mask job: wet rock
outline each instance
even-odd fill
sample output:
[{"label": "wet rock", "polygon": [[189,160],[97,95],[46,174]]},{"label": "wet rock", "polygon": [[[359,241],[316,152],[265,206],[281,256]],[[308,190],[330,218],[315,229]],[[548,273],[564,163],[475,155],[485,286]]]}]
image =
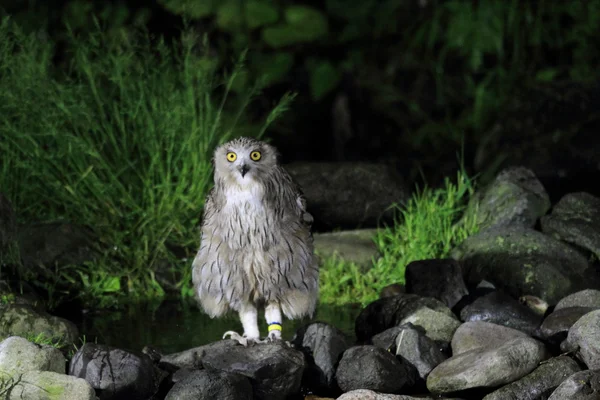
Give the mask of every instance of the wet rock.
[{"label": "wet rock", "polygon": [[549,400],[596,400],[600,398],[600,370],[587,370],[575,373],[561,383],[548,399]]},{"label": "wet rock", "polygon": [[65,345],[70,345],[76,341],[78,337],[78,328],[70,321],[35,310],[28,305],[20,304],[6,304],[0,306],[0,336],[20,336],[25,337],[29,335],[34,335],[43,334],[46,338],[55,339],[61,339]]},{"label": "wet rock", "polygon": [[560,310],[561,308],[576,307],[587,307],[600,308],[600,290],[587,289],[572,294],[561,299],[555,307],[554,311]]},{"label": "wet rock", "polygon": [[380,298],[388,297],[392,297],[397,295],[406,293],[406,289],[405,288],[402,284],[395,283],[384,287],[381,291],[380,294]]},{"label": "wet rock", "polygon": [[476,321],[472,322],[464,322],[456,331],[451,341],[452,353],[454,356],[476,349],[493,349],[501,346],[506,343],[519,338],[528,338],[529,336],[521,331],[493,323],[482,321]]},{"label": "wet rock", "polygon": [[463,308],[460,314],[461,320],[466,322],[471,321],[485,321],[515,329],[525,332],[529,335],[533,334],[542,322],[542,317],[510,296],[505,293],[499,291],[495,291],[479,298],[469,305]]},{"label": "wet rock", "polygon": [[402,326],[402,331],[396,336],[396,354],[409,365],[415,368],[418,372],[419,377],[424,380],[434,367],[435,367],[448,358],[440,351],[440,347],[437,344],[418,329],[410,326]]},{"label": "wet rock", "polygon": [[600,198],[595,197],[588,193],[583,192],[566,194],[554,207],[551,214],[546,216],[541,219],[541,226],[543,232],[556,238],[588,250],[600,259]]},{"label": "wet rock", "polygon": [[540,337],[554,344],[560,344],[567,336],[569,329],[583,316],[597,308],[583,307],[569,307],[556,310],[545,318],[539,330]]},{"label": "wet rock", "polygon": [[191,372],[185,377],[177,382],[169,392],[164,400],[253,400],[252,387],[248,378],[241,375],[222,371],[210,370],[196,370]]},{"label": "wet rock", "polygon": [[373,260],[378,258],[380,254],[374,240],[377,233],[377,229],[362,229],[360,230],[354,230],[320,233],[314,233],[314,243],[315,251],[321,259],[325,259],[336,256],[340,259],[345,261],[354,263],[360,267],[364,272],[373,266]]},{"label": "wet rock", "polygon": [[463,297],[469,293],[464,282],[460,265],[454,259],[432,259],[430,260],[421,260],[412,262],[407,265],[405,275],[407,293],[411,293],[425,297],[432,297],[441,301],[450,308],[454,307]]},{"label": "wet rock", "polygon": [[[388,329],[376,335],[371,338],[371,343],[375,346],[383,349],[389,351],[395,352],[396,346],[396,338],[398,335],[404,328],[403,326],[397,326]],[[411,323],[407,325],[413,326]]]},{"label": "wet rock", "polygon": [[[285,343],[275,342],[260,345],[245,347],[238,345],[228,348],[222,347],[218,350],[213,349],[202,356],[202,364],[206,369],[219,370],[231,373],[235,373],[245,376],[250,379],[255,398],[269,400],[282,399],[299,391],[305,365],[304,355],[299,351],[289,347]],[[236,341],[227,340],[231,343]]]},{"label": "wet rock", "polygon": [[311,389],[316,392],[334,389],[335,384],[335,372],[337,364],[343,352],[350,347],[350,341],[343,332],[333,326],[326,323],[316,322],[308,325],[298,330],[292,341],[295,348],[301,350],[307,357],[308,363],[304,373],[304,381],[309,384]]},{"label": "wet rock", "polygon": [[542,184],[531,170],[523,167],[511,167],[501,171],[485,190],[476,193],[468,204],[466,215],[476,220],[479,231],[495,226],[509,225],[533,228],[537,220],[549,210],[551,205],[549,197]]},{"label": "wet rock", "polygon": [[553,305],[567,295],[585,288],[593,288],[600,283],[593,279],[594,275],[586,257],[569,245],[534,230],[520,227],[503,226],[491,228],[467,238],[462,244],[452,251],[452,257],[460,261],[463,267],[468,285],[475,285],[483,279],[489,281],[515,298],[525,295],[534,295]]},{"label": "wet rock", "polygon": [[452,357],[440,364],[431,371],[427,379],[427,388],[433,393],[450,393],[475,388],[492,388],[509,383],[521,378],[533,370],[547,355],[544,345],[539,341],[529,338],[517,338],[505,343],[499,347],[490,349],[482,348],[471,350]]},{"label": "wet rock", "polygon": [[145,400],[152,396],[158,388],[159,384],[152,360],[145,354],[137,354],[109,346],[90,343],[86,343],[78,350],[70,361],[69,370],[69,375],[84,379],[96,390],[100,400],[109,399]]},{"label": "wet rock", "polygon": [[202,368],[202,360],[205,355],[211,353],[220,354],[225,353],[239,346],[235,341],[229,340],[221,340],[205,345],[175,353],[165,355],[161,357],[159,364],[162,368],[169,369],[177,368],[197,369]]},{"label": "wet rock", "polygon": [[414,377],[408,365],[404,364],[389,352],[374,346],[367,345],[352,347],[344,352],[336,373],[336,379],[340,388],[345,392],[357,389],[369,389],[377,392],[390,393],[398,393],[406,386],[410,386],[414,381]]},{"label": "wet rock", "polygon": [[540,400],[546,398],[563,382],[570,376],[580,370],[578,364],[569,357],[561,356],[545,361],[532,372],[524,377],[501,388],[484,397],[483,400],[504,400],[508,399],[531,400]]},{"label": "wet rock", "polygon": [[416,397],[405,395],[400,395],[381,393],[376,392],[372,390],[364,389],[358,389],[347,392],[335,400],[433,400],[433,397]]},{"label": "wet rock", "polygon": [[409,322],[416,326],[420,326],[425,329],[427,336],[434,340],[450,341],[453,333],[460,324],[456,317],[449,308],[440,301],[435,299],[409,294],[402,294],[392,297],[381,298],[371,303],[361,311],[355,322],[355,332],[359,342],[366,342],[375,335],[392,327],[401,325]]},{"label": "wet rock", "polygon": [[561,345],[561,350],[566,351],[577,351],[577,356],[587,365],[589,369],[600,369],[600,310],[596,310],[586,314],[579,319],[569,330],[567,338]]},{"label": "wet rock", "polygon": [[0,372],[14,375],[33,370],[38,371],[49,371],[64,374],[66,369],[66,361],[61,351],[54,347],[46,345],[41,346],[30,342],[26,339],[16,336],[12,336],[0,342]]},{"label": "wet rock", "polygon": [[6,395],[5,400],[48,400],[52,399],[69,400],[97,400],[96,393],[89,383],[82,379],[76,377],[49,371],[27,371],[20,376],[18,381]]},{"label": "wet rock", "polygon": [[10,201],[0,192],[0,250],[5,248],[15,239],[16,229],[16,217],[11,205]]},{"label": "wet rock", "polygon": [[359,227],[376,227],[379,222],[393,222],[393,210],[389,207],[395,203],[404,203],[408,198],[410,191],[404,183],[402,178],[393,167],[382,164],[343,162],[330,163],[303,162],[289,164],[284,167],[301,186],[308,201],[309,212],[315,217],[315,229],[321,231],[340,227],[353,229]]}]

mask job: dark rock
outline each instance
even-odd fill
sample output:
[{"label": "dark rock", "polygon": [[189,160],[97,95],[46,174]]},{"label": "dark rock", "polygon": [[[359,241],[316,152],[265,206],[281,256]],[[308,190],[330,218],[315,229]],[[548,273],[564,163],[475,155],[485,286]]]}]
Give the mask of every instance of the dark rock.
[{"label": "dark rock", "polygon": [[587,307],[600,308],[600,290],[587,289],[572,294],[560,300],[556,306],[555,305],[554,311],[560,310],[561,308],[576,307]]},{"label": "dark rock", "polygon": [[219,370],[227,372],[240,374],[249,378],[252,385],[254,396],[259,399],[270,400],[278,400],[299,392],[305,365],[305,361],[302,352],[291,348],[281,342],[274,342],[247,347],[240,346],[215,348],[203,355],[202,364],[206,369]]},{"label": "dark rock", "polygon": [[501,388],[484,397],[483,400],[504,400],[508,399],[531,400],[538,400],[545,399],[564,381],[570,376],[581,370],[576,362],[568,357],[560,356],[546,361],[529,374],[524,377]]},{"label": "dark rock", "polygon": [[187,376],[176,383],[166,396],[165,400],[253,400],[252,391],[252,387],[248,378],[237,374],[222,371],[208,370],[198,370],[190,372]]},{"label": "dark rock", "polygon": [[600,370],[587,370],[575,373],[561,383],[548,399],[549,400],[596,400],[600,399]]},{"label": "dark rock", "polygon": [[551,215],[544,216],[541,220],[541,226],[543,232],[556,238],[588,250],[600,259],[600,199],[584,192],[567,194],[554,206]]},{"label": "dark rock", "polygon": [[597,308],[583,307],[569,307],[567,308],[562,308],[553,312],[545,318],[539,330],[539,333],[542,338],[554,344],[560,344],[567,336],[569,329],[584,315]]},{"label": "dark rock", "polygon": [[[399,395],[383,393],[379,393],[371,390],[365,389],[358,389],[347,392],[335,400],[431,400],[442,399],[453,400],[448,398],[432,397],[424,397],[420,396],[416,397],[405,395]],[[316,398],[314,400],[332,400],[334,399]],[[307,397],[306,400],[313,400],[312,398]],[[453,399],[456,400],[461,400],[459,399]]]},{"label": "dark rock", "polygon": [[337,364],[343,352],[350,347],[350,341],[342,331],[328,324],[320,322],[314,322],[298,330],[292,341],[295,348],[301,350],[307,357],[308,362],[305,371],[305,386],[309,386],[314,392],[330,391],[334,389],[335,381],[335,372]]},{"label": "dark rock", "polygon": [[381,291],[380,294],[380,298],[388,297],[392,297],[397,295],[406,293],[405,287],[401,284],[395,283],[384,287]]},{"label": "dark rock", "polygon": [[411,326],[402,326],[401,332],[397,335],[396,342],[396,354],[409,365],[416,369],[420,378],[425,380],[430,371],[442,362],[448,358],[442,353],[439,346],[432,340],[425,335],[422,331]]},{"label": "dark rock", "polygon": [[465,322],[456,330],[451,343],[452,351],[454,356],[476,349],[492,349],[497,348],[515,339],[522,338],[528,338],[529,336],[521,331],[493,323],[481,321]]},{"label": "dark rock", "polygon": [[408,365],[398,360],[393,354],[375,346],[365,345],[367,346],[355,346],[345,351],[339,364],[336,374],[337,383],[341,389],[345,392],[357,389],[369,389],[377,392],[390,393],[399,393],[405,386],[409,386],[413,384],[414,377]]},{"label": "dark rock", "polygon": [[360,229],[358,230],[351,230],[321,233],[314,233],[314,245],[315,251],[321,259],[325,259],[333,257],[337,257],[341,260],[358,265],[363,272],[369,269],[373,266],[373,260],[378,258],[380,254],[374,239],[377,233],[377,229]]},{"label": "dark rock", "polygon": [[212,343],[183,351],[162,356],[159,363],[160,367],[164,369],[176,369],[180,368],[195,369],[202,368],[202,360],[204,356],[211,353],[220,354],[231,351],[239,345],[236,342],[231,340],[221,340]]},{"label": "dark rock", "polygon": [[365,342],[369,340],[375,335],[392,327],[401,325],[410,322],[425,329],[427,336],[434,340],[441,340],[450,341],[453,333],[460,324],[451,310],[440,301],[435,299],[408,294],[404,294],[391,297],[381,298],[371,303],[361,311],[355,322],[355,333],[359,342]]},{"label": "dark rock", "polygon": [[460,300],[461,298],[469,293],[464,282],[460,265],[454,259],[433,259],[425,260],[413,261],[406,266],[405,276],[407,293],[411,293],[425,297],[432,297],[441,301],[450,308],[454,307]]},{"label": "dark rock", "polygon": [[496,291],[476,299],[472,304],[463,308],[460,314],[462,321],[484,321],[493,323],[522,331],[530,335],[534,333],[542,321],[542,317],[510,296],[500,291]]},{"label": "dark rock", "polygon": [[0,250],[5,248],[15,239],[16,229],[16,217],[11,205],[10,201],[0,192]]},{"label": "dark rock", "polygon": [[480,231],[495,226],[509,225],[533,228],[539,218],[546,214],[551,205],[549,197],[540,181],[531,170],[521,167],[510,167],[500,172],[484,191],[477,192],[470,201],[466,213],[466,218],[474,218]]},{"label": "dark rock", "polygon": [[593,279],[594,273],[591,269],[587,258],[575,249],[566,244],[534,230],[525,228],[508,226],[504,227],[491,228],[467,238],[462,244],[452,251],[452,257],[459,260],[463,267],[468,285],[475,285],[483,279],[491,282],[497,287],[504,290],[516,299],[524,295],[534,295],[553,305],[565,296],[579,290],[596,287],[600,283]]},{"label": "dark rock", "polygon": [[596,310],[588,313],[581,317],[569,330],[567,338],[561,345],[561,350],[566,351],[577,351],[577,357],[581,359],[590,369],[600,369],[600,310]]},{"label": "dark rock", "polygon": [[400,326],[395,326],[375,335],[371,339],[371,343],[375,346],[383,349],[387,351],[391,351],[395,353],[396,347],[396,338],[398,335],[404,328]]},{"label": "dark rock", "polygon": [[151,359],[146,354],[137,354],[109,346],[90,343],[86,343],[77,351],[71,360],[69,367],[69,375],[84,379],[95,389],[100,400],[108,399],[115,400],[119,399],[128,400],[144,400],[150,398],[157,390],[159,386],[158,375]]},{"label": "dark rock", "polygon": [[385,221],[393,222],[393,210],[389,209],[392,204],[405,202],[409,195],[409,191],[402,178],[393,167],[382,164],[344,162],[336,163],[325,163],[305,162],[288,164],[284,167],[302,187],[308,203],[308,210],[315,218],[315,229],[321,231],[340,227],[353,229],[359,227],[376,227],[378,223]]},{"label": "dark rock", "polygon": [[542,342],[529,338],[516,338],[496,348],[480,348],[468,351],[452,357],[440,364],[431,371],[427,379],[427,388],[433,393],[450,393],[475,388],[491,388],[512,382],[523,377],[533,370],[540,362],[547,357],[547,353]]}]

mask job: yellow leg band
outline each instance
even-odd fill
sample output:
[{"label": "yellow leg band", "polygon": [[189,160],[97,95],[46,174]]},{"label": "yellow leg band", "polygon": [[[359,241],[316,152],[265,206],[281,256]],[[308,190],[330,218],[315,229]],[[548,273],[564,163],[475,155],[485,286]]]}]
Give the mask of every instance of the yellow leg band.
[{"label": "yellow leg band", "polygon": [[282,327],[281,324],[277,323],[271,323],[270,325],[269,323],[268,330],[270,332],[275,330],[279,331],[282,331]]}]

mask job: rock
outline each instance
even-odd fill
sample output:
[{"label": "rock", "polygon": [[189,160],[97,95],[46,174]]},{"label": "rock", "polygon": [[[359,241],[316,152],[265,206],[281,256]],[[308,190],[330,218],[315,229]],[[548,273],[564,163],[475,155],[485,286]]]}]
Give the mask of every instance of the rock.
[{"label": "rock", "polygon": [[560,356],[544,362],[528,375],[497,390],[484,397],[483,400],[503,400],[507,399],[534,400],[545,398],[549,395],[564,381],[570,376],[580,370],[578,364],[569,357]]},{"label": "rock", "polygon": [[408,365],[400,361],[393,355],[389,352],[374,346],[366,345],[352,347],[344,352],[336,373],[336,379],[338,384],[342,391],[346,392],[357,389],[369,389],[377,392],[390,393],[398,393],[406,386],[412,385],[414,381],[414,377]]},{"label": "rock", "polygon": [[304,356],[300,351],[293,349],[281,342],[275,342],[248,347],[238,346],[222,348],[218,351],[213,350],[204,354],[202,358],[202,365],[207,369],[219,370],[242,375],[248,377],[252,385],[255,398],[267,400],[282,399],[299,391],[305,365]]},{"label": "rock", "polygon": [[529,335],[533,334],[542,322],[542,317],[510,296],[500,291],[494,291],[477,299],[472,303],[462,309],[460,314],[461,320],[466,322],[473,321],[485,321],[515,329],[525,332]]},{"label": "rock", "polygon": [[363,309],[357,318],[355,324],[355,333],[359,342],[366,342],[375,335],[392,327],[401,325],[410,322],[414,325],[423,327],[431,339],[450,341],[453,333],[460,323],[450,309],[439,300],[410,294],[403,294],[392,297],[387,297],[376,300]]},{"label": "rock", "polygon": [[588,250],[600,260],[600,198],[595,197],[588,193],[583,192],[566,194],[554,207],[551,214],[546,216],[541,219],[541,227],[543,232],[556,238]]},{"label": "rock", "polygon": [[596,400],[600,398],[600,370],[586,370],[584,371],[576,372],[560,384],[547,400]]},{"label": "rock", "polygon": [[61,351],[54,347],[46,345],[41,346],[30,342],[26,339],[16,336],[12,336],[0,342],[0,372],[12,375],[21,374],[27,371],[49,371],[64,374],[66,369],[66,361]]},{"label": "rock", "polygon": [[555,307],[554,311],[560,310],[561,308],[576,307],[587,307],[600,308],[600,290],[587,289],[572,294],[561,299]]},{"label": "rock", "polygon": [[545,315],[549,307],[548,303],[542,299],[536,296],[529,295],[525,295],[518,298],[519,302],[527,307],[531,310],[538,315],[543,316]]},{"label": "rock", "polygon": [[393,284],[388,285],[383,288],[380,293],[380,298],[388,297],[392,297],[397,295],[406,293],[405,287],[401,284],[397,283],[393,283]]},{"label": "rock", "polygon": [[304,373],[305,377],[305,386],[309,386],[314,392],[320,392],[333,389],[335,384],[335,372],[337,364],[343,352],[350,347],[350,341],[343,332],[329,324],[320,322],[315,322],[303,327],[297,331],[292,341],[294,347],[301,350],[306,356],[309,361]]},{"label": "rock", "polygon": [[[375,346],[394,353],[396,352],[396,339],[399,334],[405,327],[399,326],[395,326],[375,335],[371,339],[371,343]],[[413,326],[411,323],[407,325]]]},{"label": "rock", "polygon": [[477,192],[470,201],[466,213],[466,217],[475,218],[479,231],[495,226],[520,226],[533,229],[537,220],[549,210],[551,205],[549,197],[541,183],[531,170],[523,167],[511,167],[502,170],[484,191]]},{"label": "rock", "polygon": [[9,246],[10,243],[15,239],[16,231],[16,217],[11,204],[9,200],[0,192],[0,250],[1,250]]},{"label": "rock", "polygon": [[209,344],[175,353],[162,356],[159,363],[160,366],[167,369],[177,368],[197,369],[202,368],[202,360],[205,355],[210,353],[221,354],[231,351],[239,345],[235,341],[227,340],[221,340]]},{"label": "rock", "polygon": [[534,295],[553,305],[567,295],[585,288],[592,288],[599,284],[596,280],[590,278],[594,276],[586,257],[568,245],[534,230],[520,227],[504,226],[491,228],[469,237],[451,252],[452,257],[460,261],[463,267],[468,285],[475,285],[483,279],[491,282],[497,287],[504,290],[516,299],[524,295]]},{"label": "rock", "polygon": [[345,393],[336,399],[339,400],[433,400],[433,397],[416,397],[405,395],[400,395],[381,393],[366,389],[359,389],[353,390]]},{"label": "rock", "polygon": [[184,378],[178,381],[168,393],[164,400],[249,400],[253,400],[252,391],[252,387],[248,378],[241,375],[222,371],[210,370],[195,370],[190,373]]},{"label": "rock", "polygon": [[315,251],[322,260],[336,256],[343,261],[355,263],[364,271],[370,269],[373,265],[373,260],[378,258],[380,254],[374,240],[377,233],[377,229],[363,229],[359,230],[354,230],[320,233],[314,233],[314,245]]},{"label": "rock", "polygon": [[76,400],[96,400],[96,394],[93,388],[83,379],[78,378],[60,373],[49,371],[27,371],[21,375],[17,383],[7,394],[6,400]]},{"label": "rock", "polygon": [[145,400],[152,396],[158,388],[157,374],[152,361],[146,354],[137,354],[109,346],[90,343],[86,343],[77,351],[71,360],[69,368],[69,375],[85,379],[98,393],[100,400],[109,399]]},{"label": "rock", "polygon": [[584,315],[596,309],[597,308],[583,307],[569,307],[556,310],[545,318],[539,330],[540,337],[554,344],[560,344],[567,336],[569,329]]},{"label": "rock", "polygon": [[411,293],[425,297],[432,297],[441,301],[450,308],[453,308],[463,297],[469,293],[464,282],[460,265],[454,259],[433,259],[425,260],[413,261],[406,266],[405,276],[407,293]]},{"label": "rock", "polygon": [[15,336],[27,337],[29,335],[34,335],[43,334],[46,338],[55,339],[60,339],[65,346],[73,344],[78,339],[78,329],[73,323],[65,319],[50,315],[46,313],[35,310],[28,305],[20,304],[5,304],[0,306],[0,337]]},{"label": "rock", "polygon": [[515,339],[522,338],[528,338],[529,336],[521,331],[493,323],[482,321],[474,321],[472,322],[466,322],[460,325],[453,336],[451,344],[452,352],[454,356],[476,349],[492,349],[497,348]]},{"label": "rock", "polygon": [[447,358],[441,351],[438,345],[432,340],[419,330],[411,326],[401,326],[402,329],[396,339],[396,355],[401,357],[405,362],[416,369],[420,378],[425,380],[430,371],[442,362]]},{"label": "rock", "polygon": [[600,310],[596,310],[586,314],[579,319],[569,330],[567,338],[561,345],[561,350],[566,351],[576,351],[579,358],[587,365],[589,369],[600,369]]},{"label": "rock", "polygon": [[395,203],[404,203],[408,198],[410,191],[403,182],[402,178],[393,167],[382,164],[378,164],[354,162],[299,162],[285,165],[286,169],[301,186],[307,199],[308,211],[313,215],[315,222],[314,228],[318,231],[331,230],[338,228],[376,227],[379,222],[393,222],[393,211],[389,206]]},{"label": "rock", "polygon": [[499,347],[490,349],[482,348],[471,350],[452,357],[440,364],[431,371],[427,379],[427,388],[433,393],[449,393],[474,388],[491,388],[512,382],[523,377],[534,369],[547,355],[544,345],[539,341],[529,338],[517,338],[505,343]]}]

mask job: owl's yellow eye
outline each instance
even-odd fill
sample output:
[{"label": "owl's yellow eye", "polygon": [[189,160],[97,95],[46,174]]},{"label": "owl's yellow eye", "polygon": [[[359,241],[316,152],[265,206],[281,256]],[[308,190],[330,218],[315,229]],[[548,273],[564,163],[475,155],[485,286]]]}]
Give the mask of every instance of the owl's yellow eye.
[{"label": "owl's yellow eye", "polygon": [[228,152],[226,156],[228,161],[230,162],[234,162],[237,158],[237,157],[236,153],[232,152]]},{"label": "owl's yellow eye", "polygon": [[259,161],[261,158],[261,153],[258,151],[254,151],[250,154],[250,158],[254,161]]}]

